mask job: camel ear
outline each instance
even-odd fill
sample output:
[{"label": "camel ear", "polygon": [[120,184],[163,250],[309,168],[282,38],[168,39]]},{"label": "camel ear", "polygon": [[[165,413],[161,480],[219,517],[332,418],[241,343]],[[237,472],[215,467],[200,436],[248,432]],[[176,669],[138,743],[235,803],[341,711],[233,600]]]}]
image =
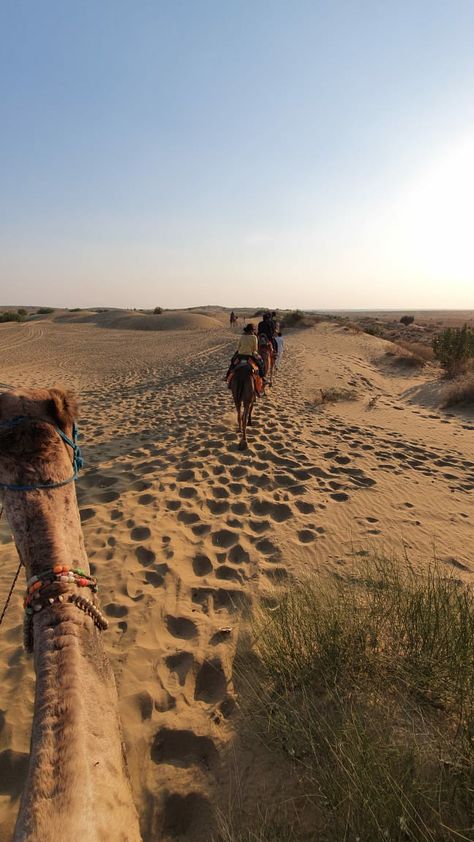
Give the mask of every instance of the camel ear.
[{"label": "camel ear", "polygon": [[78,410],[78,403],[76,398],[73,393],[64,391],[57,388],[51,388],[49,392],[51,399],[49,403],[49,410],[57,423],[64,430],[67,426],[71,426],[77,416]]}]

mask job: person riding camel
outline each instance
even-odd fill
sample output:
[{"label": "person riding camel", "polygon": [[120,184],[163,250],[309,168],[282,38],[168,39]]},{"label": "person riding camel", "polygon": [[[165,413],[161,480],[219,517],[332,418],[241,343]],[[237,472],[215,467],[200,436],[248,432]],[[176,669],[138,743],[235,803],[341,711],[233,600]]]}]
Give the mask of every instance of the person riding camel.
[{"label": "person riding camel", "polygon": [[264,312],[262,320],[258,325],[258,336],[265,336],[271,345],[275,354],[277,350],[275,341],[276,329],[276,324],[273,317],[276,313]]},{"label": "person riding camel", "polygon": [[253,360],[257,364],[259,376],[263,381],[264,375],[264,366],[263,361],[258,352],[258,342],[254,324],[250,323],[244,327],[243,333],[240,337],[237,349],[233,356],[225,378],[230,388],[230,376],[233,370],[239,362]]}]

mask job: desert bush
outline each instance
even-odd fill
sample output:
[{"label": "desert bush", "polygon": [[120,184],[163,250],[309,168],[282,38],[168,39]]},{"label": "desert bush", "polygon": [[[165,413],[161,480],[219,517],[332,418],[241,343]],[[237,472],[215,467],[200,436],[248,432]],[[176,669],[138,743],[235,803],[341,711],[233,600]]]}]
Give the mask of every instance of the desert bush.
[{"label": "desert bush", "polygon": [[0,323],[15,322],[21,322],[25,320],[25,316],[18,312],[12,311],[5,311],[0,313]]},{"label": "desert bush", "polygon": [[22,317],[26,317],[27,315],[27,310],[24,308],[19,308],[17,311],[18,315]]},{"label": "desert bush", "polygon": [[37,314],[42,314],[40,315],[46,314],[50,314],[55,312],[55,308],[47,307],[41,307],[37,310]]},{"label": "desert bush", "polygon": [[80,312],[81,310],[81,308],[80,307],[74,307],[76,308],[71,308],[70,307],[69,312]]},{"label": "desert bush", "polygon": [[384,332],[381,326],[375,324],[372,325],[368,325],[363,328],[363,331],[371,336],[382,337],[384,336]]},{"label": "desert bush", "polygon": [[416,345],[412,351],[408,343],[393,344],[392,348],[386,352],[387,356],[392,358],[392,361],[407,368],[423,368],[427,362],[426,356],[418,353]]},{"label": "desert bush", "polygon": [[256,317],[263,316],[264,313],[268,311],[264,308],[259,308],[261,309],[257,309],[253,314],[253,317]]},{"label": "desert bush", "polygon": [[154,308],[153,313],[154,314],[162,314],[163,312],[163,308],[158,306]]},{"label": "desert bush", "polygon": [[284,327],[295,327],[300,325],[304,320],[304,315],[300,310],[291,311],[284,316]]},{"label": "desert bush", "polygon": [[357,400],[357,392],[353,389],[329,387],[325,389],[320,389],[318,394],[314,397],[314,405],[321,405],[327,403],[334,403],[340,401]]},{"label": "desert bush", "polygon": [[432,362],[435,360],[433,349],[428,345],[423,344],[420,342],[408,342],[400,339],[397,343],[399,347],[417,357],[425,363]]},{"label": "desert bush", "polygon": [[457,405],[474,406],[474,371],[464,375],[453,381],[443,392],[441,407],[445,408]]},{"label": "desert bush", "polygon": [[407,326],[413,323],[414,322],[414,318],[413,316],[405,315],[400,318],[400,323],[401,323]]},{"label": "desert bush", "polygon": [[435,356],[440,362],[447,373],[451,377],[463,372],[469,360],[474,357],[474,329],[465,325],[461,328],[448,328],[444,330],[433,339],[433,351]]},{"label": "desert bush", "polygon": [[[374,560],[364,569],[355,570],[349,580],[322,581],[316,576],[291,584],[271,608],[261,607],[253,624],[253,648],[235,664],[241,689],[243,724],[253,729],[275,753],[275,764],[280,756],[290,760],[303,797],[314,809],[314,834],[297,838],[327,841],[348,839],[438,842],[472,838],[474,809],[474,597],[471,589],[454,578],[445,577],[434,565],[421,575],[399,567],[394,561]],[[290,789],[290,780],[284,780],[282,791]]]}]

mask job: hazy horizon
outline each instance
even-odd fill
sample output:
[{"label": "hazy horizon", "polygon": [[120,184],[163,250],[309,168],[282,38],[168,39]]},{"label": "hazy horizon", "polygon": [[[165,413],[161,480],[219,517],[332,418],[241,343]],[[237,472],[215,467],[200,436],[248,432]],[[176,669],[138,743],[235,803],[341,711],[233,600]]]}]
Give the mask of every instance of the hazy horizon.
[{"label": "hazy horizon", "polygon": [[474,265],[471,224],[474,213],[474,50],[474,3],[463,0],[452,6],[439,2],[405,2],[383,7],[374,0],[360,4],[272,0],[221,4],[214,0],[163,2],[108,0],[73,5],[47,0],[40,5],[26,0],[0,7],[1,43],[0,246],[0,299],[5,305],[70,307],[189,308],[195,300],[239,307],[253,299],[273,307],[310,310],[461,310],[474,308]]}]

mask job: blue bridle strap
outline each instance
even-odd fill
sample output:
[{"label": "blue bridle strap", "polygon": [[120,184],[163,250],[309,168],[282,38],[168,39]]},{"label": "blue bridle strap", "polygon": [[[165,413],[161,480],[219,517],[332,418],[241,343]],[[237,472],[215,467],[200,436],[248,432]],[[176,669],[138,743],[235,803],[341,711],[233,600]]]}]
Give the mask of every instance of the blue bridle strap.
[{"label": "blue bridle strap", "polygon": [[76,423],[73,421],[73,428],[72,439],[67,436],[57,425],[45,419],[37,419],[26,416],[18,416],[4,422],[0,422],[0,428],[12,429],[22,423],[36,421],[51,424],[62,440],[72,449],[73,455],[73,460],[72,464],[73,472],[72,476],[60,482],[52,483],[20,485],[4,483],[0,482],[0,489],[16,491],[29,491],[39,489],[50,489],[59,488],[75,481],[78,477],[79,470],[83,467],[84,462],[79,445],[77,444],[78,430]]}]

